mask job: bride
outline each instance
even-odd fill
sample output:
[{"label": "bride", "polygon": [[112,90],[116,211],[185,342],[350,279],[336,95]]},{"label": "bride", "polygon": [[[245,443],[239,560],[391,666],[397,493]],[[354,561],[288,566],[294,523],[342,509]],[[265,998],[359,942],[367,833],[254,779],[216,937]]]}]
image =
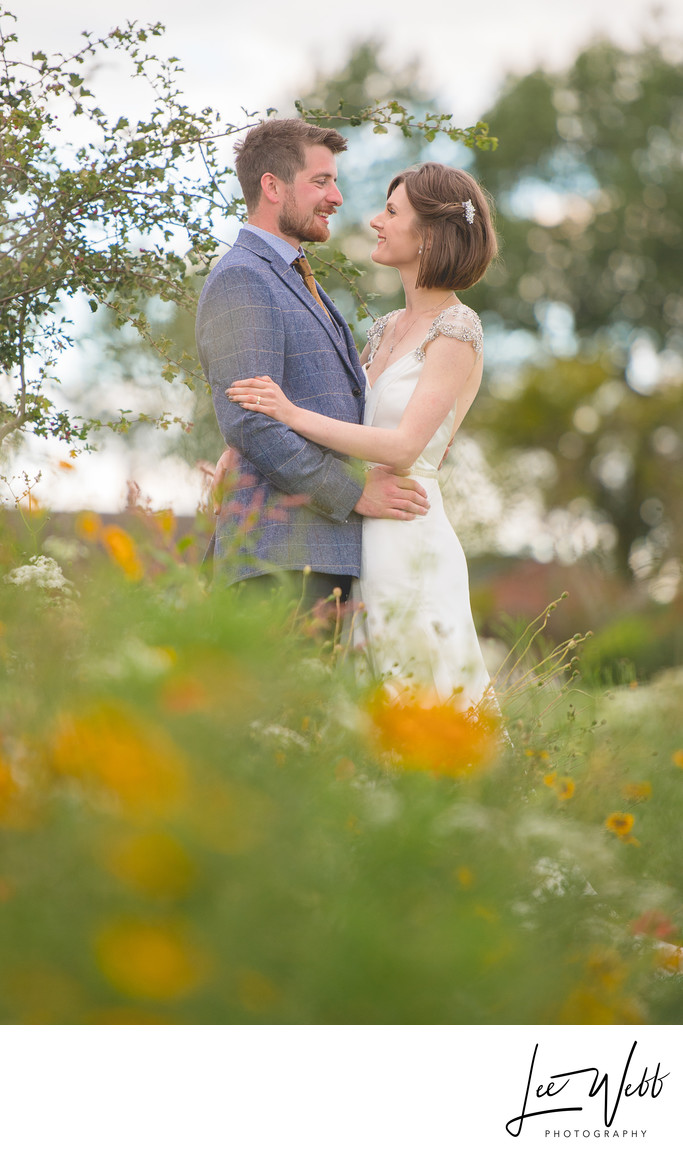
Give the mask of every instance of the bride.
[{"label": "bride", "polygon": [[393,177],[384,210],[370,222],[378,237],[371,257],[376,264],[397,268],[403,284],[406,307],[379,318],[370,329],[362,358],[368,383],[363,425],[333,419],[294,405],[269,376],[235,381],[225,394],[246,409],[267,414],[311,440],[339,453],[416,476],[431,500],[428,514],[411,521],[364,518],[361,575],[353,597],[363,603],[362,637],[374,673],[403,697],[413,691],[456,702],[463,710],[478,705],[491,690],[472,618],[466,557],[444,510],[438,474],[456,433],[477,394],[482,376],[483,337],[480,319],[456,294],[479,281],[498,248],[486,196],[468,172],[431,162]]}]

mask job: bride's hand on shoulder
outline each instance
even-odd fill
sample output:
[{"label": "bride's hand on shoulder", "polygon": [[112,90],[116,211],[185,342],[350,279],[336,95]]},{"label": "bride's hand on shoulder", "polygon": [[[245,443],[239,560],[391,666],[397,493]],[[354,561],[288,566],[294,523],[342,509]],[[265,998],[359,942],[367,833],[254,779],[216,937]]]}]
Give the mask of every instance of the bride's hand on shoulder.
[{"label": "bride's hand on shoulder", "polygon": [[238,403],[243,409],[262,413],[287,424],[296,410],[296,406],[287,399],[282,390],[269,376],[260,376],[236,381],[224,392],[231,402]]}]

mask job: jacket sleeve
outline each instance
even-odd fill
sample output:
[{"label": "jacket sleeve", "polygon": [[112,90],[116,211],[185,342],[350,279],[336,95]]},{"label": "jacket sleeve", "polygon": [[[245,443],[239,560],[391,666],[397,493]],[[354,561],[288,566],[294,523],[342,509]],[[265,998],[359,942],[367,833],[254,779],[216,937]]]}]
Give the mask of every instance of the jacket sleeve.
[{"label": "jacket sleeve", "polygon": [[282,385],[285,368],[285,334],[283,314],[264,276],[256,274],[253,269],[238,265],[227,265],[217,270],[211,283],[206,284],[198,311],[196,337],[201,363],[212,390],[218,423],[227,444],[233,447],[278,489],[287,494],[308,496],[311,507],[334,522],[346,522],[362,492],[364,486],[357,467],[345,462],[333,453],[306,440],[283,424],[264,415],[246,411],[228,400],[224,391],[234,380],[267,374]]}]

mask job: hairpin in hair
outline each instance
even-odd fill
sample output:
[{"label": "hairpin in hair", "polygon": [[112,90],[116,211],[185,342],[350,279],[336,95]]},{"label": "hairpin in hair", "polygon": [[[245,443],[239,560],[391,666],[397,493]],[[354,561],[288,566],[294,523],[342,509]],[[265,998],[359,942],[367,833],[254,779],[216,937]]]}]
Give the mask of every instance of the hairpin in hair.
[{"label": "hairpin in hair", "polygon": [[475,215],[475,209],[472,201],[469,199],[461,203],[464,210],[465,217],[468,224],[472,225]]}]

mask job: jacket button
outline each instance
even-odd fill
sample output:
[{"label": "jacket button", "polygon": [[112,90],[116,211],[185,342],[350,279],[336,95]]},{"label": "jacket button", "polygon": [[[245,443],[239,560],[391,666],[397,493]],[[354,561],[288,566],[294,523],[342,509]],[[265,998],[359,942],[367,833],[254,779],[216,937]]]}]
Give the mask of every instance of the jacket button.
[{"label": "jacket button", "polygon": [[352,393],[354,396],[358,396],[362,393],[360,387],[356,387],[357,388],[354,388]]}]

